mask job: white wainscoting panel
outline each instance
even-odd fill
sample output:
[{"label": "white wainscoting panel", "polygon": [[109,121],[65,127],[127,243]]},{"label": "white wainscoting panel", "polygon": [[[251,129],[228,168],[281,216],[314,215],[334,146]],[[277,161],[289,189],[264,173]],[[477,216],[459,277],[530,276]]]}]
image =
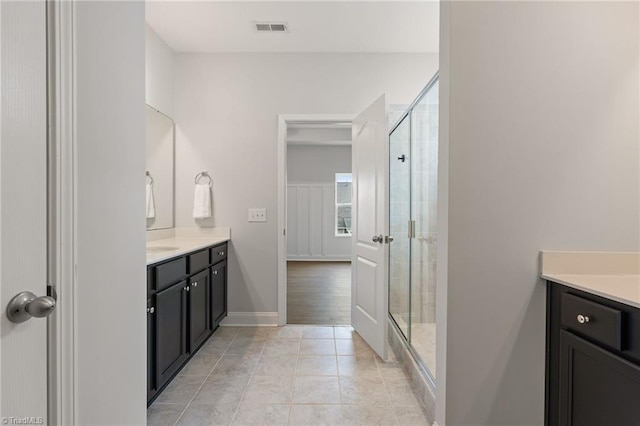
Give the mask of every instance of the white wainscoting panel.
[{"label": "white wainscoting panel", "polygon": [[351,254],[351,239],[347,237],[336,237],[334,228],[335,206],[334,183],[289,183],[287,187],[287,260],[350,260]]}]

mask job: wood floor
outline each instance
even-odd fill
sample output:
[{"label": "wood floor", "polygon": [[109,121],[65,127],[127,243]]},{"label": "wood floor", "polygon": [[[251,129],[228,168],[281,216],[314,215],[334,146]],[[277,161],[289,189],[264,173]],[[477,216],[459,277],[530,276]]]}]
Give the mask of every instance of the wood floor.
[{"label": "wood floor", "polygon": [[293,261],[287,263],[287,324],[324,325],[349,325],[351,321],[351,262],[321,262]]}]

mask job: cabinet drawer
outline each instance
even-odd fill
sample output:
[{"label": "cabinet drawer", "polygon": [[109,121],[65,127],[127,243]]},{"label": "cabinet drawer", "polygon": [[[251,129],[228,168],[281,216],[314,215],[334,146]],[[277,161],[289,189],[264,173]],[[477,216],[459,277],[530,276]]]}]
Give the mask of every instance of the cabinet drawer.
[{"label": "cabinet drawer", "polygon": [[214,264],[222,260],[226,259],[227,255],[227,244],[225,243],[212,248],[211,253],[211,263]]},{"label": "cabinet drawer", "polygon": [[189,274],[192,274],[206,268],[210,265],[210,253],[208,249],[194,253],[188,256],[189,258]]},{"label": "cabinet drawer", "polygon": [[563,328],[566,328],[617,350],[623,350],[622,321],[622,314],[620,310],[614,309],[599,303],[593,302],[568,293],[563,293],[561,300],[561,324]]},{"label": "cabinet drawer", "polygon": [[181,257],[169,262],[156,266],[155,270],[156,286],[156,290],[160,291],[183,278],[187,272],[186,257]]}]

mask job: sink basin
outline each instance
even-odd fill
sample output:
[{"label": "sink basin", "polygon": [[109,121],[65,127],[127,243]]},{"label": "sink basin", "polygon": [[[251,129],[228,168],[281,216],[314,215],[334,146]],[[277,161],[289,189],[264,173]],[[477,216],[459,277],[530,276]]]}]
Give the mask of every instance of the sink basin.
[{"label": "sink basin", "polygon": [[170,246],[155,246],[151,247],[147,247],[146,250],[147,253],[157,253],[161,252],[178,250],[179,248],[178,247]]}]

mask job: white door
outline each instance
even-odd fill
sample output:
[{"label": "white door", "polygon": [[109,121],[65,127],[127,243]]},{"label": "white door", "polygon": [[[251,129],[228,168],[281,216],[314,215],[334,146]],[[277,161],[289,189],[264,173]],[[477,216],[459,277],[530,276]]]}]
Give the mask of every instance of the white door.
[{"label": "white door", "polygon": [[0,419],[3,424],[46,424],[47,406],[47,319],[35,317],[20,323],[9,322],[6,311],[8,302],[20,292],[29,291],[38,296],[46,295],[47,267],[47,142],[46,17],[45,0],[31,1],[0,2],[0,246]]},{"label": "white door", "polygon": [[377,353],[382,359],[386,359],[388,303],[387,245],[385,239],[388,234],[388,192],[387,188],[388,176],[388,119],[386,95],[383,95],[352,121],[352,165],[353,187],[352,222],[352,305],[351,310],[352,326]]}]

